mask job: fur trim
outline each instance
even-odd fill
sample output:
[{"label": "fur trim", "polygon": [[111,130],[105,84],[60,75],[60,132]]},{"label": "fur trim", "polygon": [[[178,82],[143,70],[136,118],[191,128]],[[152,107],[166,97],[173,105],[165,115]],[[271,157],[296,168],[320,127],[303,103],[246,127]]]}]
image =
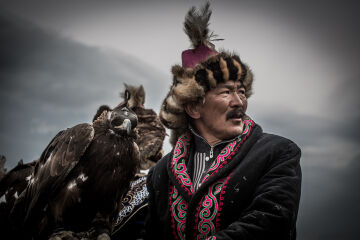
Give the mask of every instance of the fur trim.
[{"label": "fur trim", "polygon": [[123,92],[120,94],[123,99],[125,100],[125,91],[128,90],[130,94],[130,99],[128,100],[129,108],[133,109],[133,108],[137,107],[141,107],[144,105],[145,101],[145,92],[143,86],[141,85],[138,87],[130,85],[124,83],[125,88],[124,92]]},{"label": "fur trim", "polygon": [[243,83],[245,90],[245,95],[248,99],[253,93],[253,89],[252,87],[253,81],[253,75],[252,71],[248,68],[249,67],[245,65],[247,70],[246,69],[247,73],[244,79]]},{"label": "fur trim", "polygon": [[175,97],[180,104],[182,104],[190,102],[195,102],[200,98],[204,97],[205,93],[203,87],[199,85],[195,79],[195,75],[190,78],[185,75],[183,76],[175,76],[178,83],[177,85],[173,86],[172,91],[173,96]]},{"label": "fur trim", "polygon": [[208,80],[209,78],[209,82],[210,88],[215,88],[216,86],[216,81],[213,75],[213,72],[208,69],[206,69]]},{"label": "fur trim", "polygon": [[173,129],[182,128],[185,123],[187,127],[187,122],[186,113],[184,112],[179,113],[171,112],[169,110],[166,103],[166,99],[165,99],[161,107],[160,113],[159,116],[162,123],[168,128]]},{"label": "fur trim", "polygon": [[222,58],[220,58],[219,61],[220,68],[223,74],[223,77],[224,81],[228,81],[229,79],[229,69],[228,69],[226,61]]},{"label": "fur trim", "polygon": [[184,112],[184,109],[182,105],[177,99],[175,96],[171,95],[170,95],[165,99],[167,108],[169,112],[178,113],[180,113]]}]

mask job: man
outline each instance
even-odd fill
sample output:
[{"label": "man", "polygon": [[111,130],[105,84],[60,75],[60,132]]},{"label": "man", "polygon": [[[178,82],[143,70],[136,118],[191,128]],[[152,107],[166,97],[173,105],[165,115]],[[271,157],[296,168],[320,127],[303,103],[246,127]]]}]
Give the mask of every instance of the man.
[{"label": "man", "polygon": [[172,151],[159,161],[157,165],[149,171],[147,185],[149,193],[149,213],[146,225],[149,239],[296,239],[296,221],[301,189],[300,150],[292,141],[279,136],[263,133],[261,127],[245,114],[248,98],[251,94],[253,78],[250,70],[236,55],[225,52],[217,52],[209,41],[207,25],[211,14],[207,3],[199,14],[193,7],[188,13],[185,20],[185,31],[192,41],[194,49],[183,51],[182,56],[182,66],[173,66],[174,82],[162,105],[160,117],[165,126],[172,130],[171,141],[174,147]]}]

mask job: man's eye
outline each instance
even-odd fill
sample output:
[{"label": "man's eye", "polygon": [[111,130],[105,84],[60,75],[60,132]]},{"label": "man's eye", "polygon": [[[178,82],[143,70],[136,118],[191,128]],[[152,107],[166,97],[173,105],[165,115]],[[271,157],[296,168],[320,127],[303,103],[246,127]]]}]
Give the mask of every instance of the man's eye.
[{"label": "man's eye", "polygon": [[230,94],[230,91],[229,90],[225,90],[220,93],[222,94]]},{"label": "man's eye", "polygon": [[239,91],[238,89],[238,94],[243,95],[245,95],[245,90],[241,89]]}]

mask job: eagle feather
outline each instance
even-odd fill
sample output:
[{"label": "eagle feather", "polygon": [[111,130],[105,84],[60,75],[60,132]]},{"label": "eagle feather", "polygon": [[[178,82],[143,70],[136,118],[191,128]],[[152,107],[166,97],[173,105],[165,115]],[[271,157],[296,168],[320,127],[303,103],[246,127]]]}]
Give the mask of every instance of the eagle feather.
[{"label": "eagle feather", "polygon": [[184,26],[184,31],[188,36],[191,42],[193,47],[196,48],[201,45],[205,45],[209,47],[214,49],[214,45],[210,42],[213,41],[224,40],[222,39],[214,39],[218,36],[212,32],[209,35],[209,22],[212,12],[210,8],[210,3],[208,2],[198,11],[194,6],[190,9],[185,17]]}]

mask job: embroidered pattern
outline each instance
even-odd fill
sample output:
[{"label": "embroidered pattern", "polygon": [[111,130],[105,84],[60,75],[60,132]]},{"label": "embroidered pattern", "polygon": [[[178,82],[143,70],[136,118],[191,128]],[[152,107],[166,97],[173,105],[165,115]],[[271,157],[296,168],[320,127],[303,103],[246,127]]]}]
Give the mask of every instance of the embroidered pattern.
[{"label": "embroidered pattern", "polygon": [[205,239],[208,235],[214,235],[216,232],[216,225],[214,224],[214,220],[217,215],[218,209],[219,209],[218,196],[224,183],[224,179],[221,179],[210,186],[208,191],[201,201],[197,209],[196,219],[196,223],[195,225],[196,229],[195,234],[197,231],[196,239],[201,240]]},{"label": "embroidered pattern", "polygon": [[119,214],[116,221],[115,225],[115,229],[116,228],[125,222],[125,220],[129,217],[140,207],[147,203],[149,193],[146,186],[146,176],[144,176],[130,183],[130,188],[126,195],[124,197],[121,202]]},{"label": "embroidered pattern", "polygon": [[232,175],[234,173],[231,173],[226,179],[220,190],[219,201],[219,207],[216,218],[216,228],[219,232],[220,228],[220,218],[222,210],[223,203],[224,197],[223,197],[225,193],[227,186],[228,181]]},{"label": "embroidered pattern", "polygon": [[185,228],[186,218],[187,204],[186,202],[178,192],[174,186],[170,187],[172,188],[170,196],[170,209],[172,224],[174,238],[182,240],[185,239]]},{"label": "embroidered pattern", "polygon": [[210,186],[209,190],[199,203],[196,214],[194,238],[198,240],[213,239],[208,237],[213,235],[220,230],[220,217],[224,199],[223,196],[225,194],[225,190],[227,186],[228,179],[231,177],[232,173],[225,178],[219,180]]},{"label": "embroidered pattern", "polygon": [[213,237],[206,238],[206,240],[216,240],[216,237],[215,236],[211,236]]},{"label": "embroidered pattern", "polygon": [[184,188],[186,192],[190,195],[193,193],[193,188],[189,174],[188,174],[185,161],[189,153],[188,152],[190,138],[190,134],[188,131],[187,133],[181,136],[178,140],[175,147],[171,165],[172,170],[179,184]]}]

